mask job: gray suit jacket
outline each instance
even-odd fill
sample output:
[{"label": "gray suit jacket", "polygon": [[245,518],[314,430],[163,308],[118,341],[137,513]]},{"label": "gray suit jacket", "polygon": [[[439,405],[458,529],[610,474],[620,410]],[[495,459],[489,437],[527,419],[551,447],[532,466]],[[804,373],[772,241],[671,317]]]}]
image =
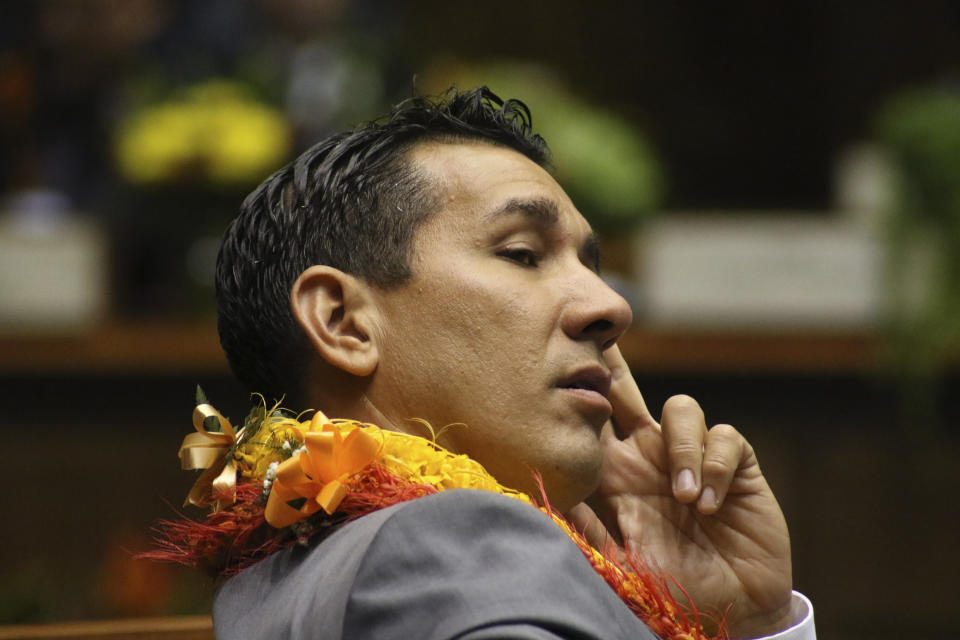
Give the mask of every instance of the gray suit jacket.
[{"label": "gray suit jacket", "polygon": [[292,548],[269,557],[222,585],[214,598],[214,619],[217,639],[389,639],[405,640],[558,639],[656,639],[655,635],[633,615],[592,568],[575,544],[544,514],[514,499],[483,491],[453,490],[397,505],[355,520],[311,548]]}]

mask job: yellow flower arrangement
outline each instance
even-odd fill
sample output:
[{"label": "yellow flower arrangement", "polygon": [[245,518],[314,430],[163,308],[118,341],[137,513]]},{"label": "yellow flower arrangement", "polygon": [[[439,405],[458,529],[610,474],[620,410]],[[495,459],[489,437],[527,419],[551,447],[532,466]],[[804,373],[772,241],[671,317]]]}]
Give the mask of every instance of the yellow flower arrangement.
[{"label": "yellow flower arrangement", "polygon": [[[455,488],[481,489],[511,496],[533,504],[527,495],[500,485],[480,464],[466,456],[454,454],[431,441],[412,435],[380,429],[375,425],[340,419],[332,420],[318,410],[309,421],[298,421],[274,409],[264,417],[255,433],[236,447],[233,458],[242,479],[259,484],[272,491],[266,509],[266,520],[273,526],[282,527],[309,516],[321,508],[331,515],[345,496],[347,480],[352,473],[359,473],[375,459],[390,473],[406,482],[431,486],[440,491]],[[308,502],[298,510],[285,507],[286,503],[297,498],[307,498]]]},{"label": "yellow flower arrangement", "polygon": [[119,125],[115,142],[115,155],[122,174],[132,182],[142,184],[158,184],[188,180],[227,185],[249,183],[261,179],[274,167],[282,164],[292,144],[290,128],[282,113],[254,99],[243,84],[227,80],[212,80],[185,89],[178,97],[135,112]]},{"label": "yellow flower arrangement", "polygon": [[[253,410],[242,429],[235,431],[227,419],[204,400],[194,410],[194,425],[197,433],[188,434],[181,447],[180,456],[185,469],[205,468],[187,501],[200,506],[230,503],[237,481],[258,484],[271,494],[266,509],[266,522],[280,528],[314,514],[320,507],[331,515],[345,496],[350,475],[362,472],[374,460],[389,473],[405,483],[428,486],[440,491],[457,488],[481,489],[507,495],[533,505],[529,496],[500,484],[477,462],[465,455],[454,454],[432,441],[413,435],[381,429],[375,425],[344,419],[331,419],[317,410],[310,420],[301,421],[275,406],[268,411],[263,404]],[[308,499],[295,516],[284,507],[287,503],[300,498]],[[219,425],[220,431],[206,431],[207,420]]]}]

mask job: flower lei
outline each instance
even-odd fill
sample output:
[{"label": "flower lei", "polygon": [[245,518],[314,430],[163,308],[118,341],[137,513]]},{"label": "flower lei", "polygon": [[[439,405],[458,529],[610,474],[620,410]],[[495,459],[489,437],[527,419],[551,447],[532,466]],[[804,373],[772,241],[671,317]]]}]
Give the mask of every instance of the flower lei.
[{"label": "flower lei", "polygon": [[183,469],[205,469],[183,503],[210,508],[203,522],[185,518],[157,524],[157,548],[139,556],[148,559],[173,562],[199,568],[219,578],[232,576],[276,551],[329,533],[344,522],[404,501],[455,488],[483,489],[518,499],[545,513],[572,539],[598,573],[637,616],[664,640],[700,640],[727,638],[722,622],[716,636],[709,636],[703,628],[699,614],[692,604],[688,615],[670,593],[668,580],[634,556],[621,563],[614,559],[614,548],[605,553],[593,548],[577,530],[545,500],[541,506],[524,493],[500,485],[479,463],[464,455],[453,454],[430,440],[347,419],[330,419],[318,410],[307,422],[276,406],[268,410],[263,402],[254,408],[239,431],[203,398],[193,412],[194,432],[185,437],[179,453]]}]

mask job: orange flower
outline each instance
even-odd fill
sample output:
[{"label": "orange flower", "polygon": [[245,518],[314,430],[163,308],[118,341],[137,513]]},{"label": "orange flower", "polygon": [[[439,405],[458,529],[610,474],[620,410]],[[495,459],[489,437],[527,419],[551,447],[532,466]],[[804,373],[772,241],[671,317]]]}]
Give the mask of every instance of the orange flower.
[{"label": "orange flower", "polygon": [[[347,482],[350,476],[364,468],[378,457],[381,447],[380,440],[362,428],[354,428],[344,438],[337,426],[329,423],[324,425],[322,431],[310,431],[304,435],[304,449],[279,465],[266,507],[265,516],[268,523],[274,527],[281,528],[310,516],[321,508],[330,515],[334,512],[347,493]],[[306,497],[304,504],[298,508],[292,507],[288,502]]]}]

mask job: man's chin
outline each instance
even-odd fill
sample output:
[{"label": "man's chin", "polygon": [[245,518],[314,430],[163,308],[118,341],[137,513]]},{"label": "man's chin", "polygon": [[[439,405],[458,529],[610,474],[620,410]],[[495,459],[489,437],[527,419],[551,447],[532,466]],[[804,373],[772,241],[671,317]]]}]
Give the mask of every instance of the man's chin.
[{"label": "man's chin", "polygon": [[551,474],[542,474],[543,487],[552,507],[561,513],[584,501],[596,491],[599,486],[602,457],[598,453],[595,457],[585,455],[575,460],[565,460],[563,465],[558,465]]}]

